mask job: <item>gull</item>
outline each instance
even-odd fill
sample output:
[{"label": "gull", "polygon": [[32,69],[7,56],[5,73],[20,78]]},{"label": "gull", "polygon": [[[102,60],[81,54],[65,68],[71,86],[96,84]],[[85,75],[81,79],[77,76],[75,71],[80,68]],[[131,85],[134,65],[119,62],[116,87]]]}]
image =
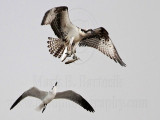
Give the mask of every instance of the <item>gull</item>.
[{"label": "gull", "polygon": [[56,57],[61,58],[62,62],[68,57],[71,57],[73,54],[73,59],[66,62],[64,63],[67,64],[74,62],[79,59],[76,55],[76,50],[77,46],[82,47],[91,47],[97,49],[112,59],[116,62],[117,62],[122,66],[126,66],[126,65],[122,60],[117,51],[114,45],[109,36],[109,34],[105,28],[101,27],[94,29],[87,29],[89,30],[82,29],[76,26],[70,21],[68,11],[68,7],[66,6],[59,6],[61,7],[56,7],[51,9],[46,12],[42,20],[41,25],[50,25],[55,34],[58,38],[56,38],[48,37],[49,41],[47,41],[49,49],[50,54],[51,54]]},{"label": "gull", "polygon": [[42,109],[42,114],[46,108],[47,104],[51,102],[54,99],[65,99],[70,100],[78,104],[82,107],[88,111],[93,112],[94,112],[94,109],[92,107],[82,96],[71,90],[69,90],[61,92],[56,92],[56,91],[57,81],[53,87],[52,87],[51,91],[48,92],[37,89],[39,88],[33,87],[23,93],[13,104],[10,109],[10,110],[14,108],[20,101],[29,96],[37,98],[41,100],[43,102],[37,107],[36,108],[37,111],[41,111]]}]

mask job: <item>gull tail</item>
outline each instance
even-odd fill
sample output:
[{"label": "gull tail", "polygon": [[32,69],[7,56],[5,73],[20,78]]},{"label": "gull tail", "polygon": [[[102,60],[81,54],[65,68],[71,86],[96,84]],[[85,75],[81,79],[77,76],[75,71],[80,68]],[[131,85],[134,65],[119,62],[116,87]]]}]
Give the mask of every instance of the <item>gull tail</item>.
[{"label": "gull tail", "polygon": [[50,54],[51,54],[55,57],[56,57],[60,58],[62,55],[65,49],[64,41],[63,40],[58,38],[54,38],[48,37],[49,41],[47,41]]},{"label": "gull tail", "polygon": [[42,109],[43,107],[44,109],[44,104],[43,101],[40,105],[35,108],[36,111],[41,111]]}]

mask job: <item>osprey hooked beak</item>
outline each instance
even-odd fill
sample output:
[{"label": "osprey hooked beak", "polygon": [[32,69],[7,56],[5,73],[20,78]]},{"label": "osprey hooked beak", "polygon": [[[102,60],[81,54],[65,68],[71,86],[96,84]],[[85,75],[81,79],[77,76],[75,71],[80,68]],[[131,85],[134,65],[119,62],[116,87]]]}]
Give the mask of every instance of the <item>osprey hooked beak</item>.
[{"label": "osprey hooked beak", "polygon": [[57,81],[53,87],[52,86],[52,91],[54,87],[57,86]]}]

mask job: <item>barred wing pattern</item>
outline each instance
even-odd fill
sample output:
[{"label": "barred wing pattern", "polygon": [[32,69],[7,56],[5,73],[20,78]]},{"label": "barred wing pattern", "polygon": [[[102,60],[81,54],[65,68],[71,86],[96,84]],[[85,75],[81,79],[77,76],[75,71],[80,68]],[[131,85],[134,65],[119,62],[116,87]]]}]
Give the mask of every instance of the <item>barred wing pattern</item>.
[{"label": "barred wing pattern", "polygon": [[46,12],[43,18],[41,25],[49,25],[47,24],[51,25],[51,27],[53,30],[55,34],[56,36],[57,34],[58,38],[65,39],[66,36],[69,28],[72,24],[71,24],[68,13],[68,7],[64,6],[60,6],[62,7],[56,7],[51,9]]},{"label": "barred wing pattern", "polygon": [[58,38],[54,38],[48,37],[49,41],[47,41],[50,54],[51,54],[55,57],[56,57],[60,58],[62,55],[65,49],[65,46],[63,40]]},{"label": "barred wing pattern", "polygon": [[93,30],[93,34],[92,34],[88,36],[87,36],[80,41],[79,46],[83,46],[92,47],[99,50],[100,51],[104,54],[111,58],[112,59],[117,63],[117,62],[122,66],[126,66],[126,65],[122,60],[119,55],[114,45],[108,35],[108,33],[105,29],[101,27],[102,28],[100,28]]}]

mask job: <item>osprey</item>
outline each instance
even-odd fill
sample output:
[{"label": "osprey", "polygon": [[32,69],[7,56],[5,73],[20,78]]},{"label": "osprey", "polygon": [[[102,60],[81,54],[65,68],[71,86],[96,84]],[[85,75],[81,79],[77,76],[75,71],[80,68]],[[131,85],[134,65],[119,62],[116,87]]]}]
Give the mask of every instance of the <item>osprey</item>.
[{"label": "osprey", "polygon": [[108,32],[102,27],[101,27],[94,29],[87,29],[89,30],[82,29],[78,27],[71,23],[68,12],[68,7],[64,6],[59,6],[61,7],[56,7],[51,9],[46,12],[43,18],[41,25],[50,25],[53,30],[55,34],[58,38],[54,38],[48,37],[49,41],[47,41],[49,49],[50,54],[53,54],[53,56],[57,57],[62,59],[62,63],[67,57],[71,57],[73,54],[73,59],[66,62],[64,63],[67,64],[71,63],[79,59],[76,55],[76,48],[79,44],[80,47],[83,46],[91,47],[97,49],[103,53],[104,54],[108,56],[116,62],[117,62],[122,66],[126,66],[126,65],[122,60],[119,55],[114,45],[109,36]]}]

